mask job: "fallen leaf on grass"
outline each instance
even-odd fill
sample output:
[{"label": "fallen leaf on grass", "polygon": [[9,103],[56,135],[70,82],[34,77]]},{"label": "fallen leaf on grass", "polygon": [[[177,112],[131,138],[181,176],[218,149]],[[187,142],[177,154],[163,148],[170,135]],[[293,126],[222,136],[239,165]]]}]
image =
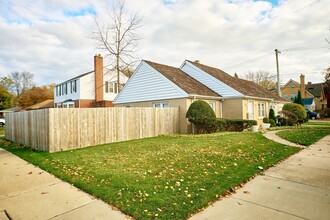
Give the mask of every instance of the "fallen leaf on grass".
[{"label": "fallen leaf on grass", "polygon": [[27,174],[32,174],[32,172],[30,172]]},{"label": "fallen leaf on grass", "polygon": [[243,203],[239,201],[238,203],[239,205],[243,205]]},{"label": "fallen leaf on grass", "polygon": [[261,170],[265,169],[261,166],[256,167],[260,170]]},{"label": "fallen leaf on grass", "polygon": [[244,191],[243,192],[243,193],[248,194],[250,194],[250,192],[246,190]]},{"label": "fallen leaf on grass", "polygon": [[48,194],[50,192],[41,192],[41,194]]}]

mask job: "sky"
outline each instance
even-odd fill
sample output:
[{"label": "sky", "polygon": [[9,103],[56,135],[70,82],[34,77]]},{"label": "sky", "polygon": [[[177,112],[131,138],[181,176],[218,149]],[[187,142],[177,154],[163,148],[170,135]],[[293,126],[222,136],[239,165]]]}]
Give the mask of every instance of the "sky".
[{"label": "sky", "polygon": [[[236,73],[242,78],[246,73],[262,70],[276,74],[275,49],[280,50],[279,59],[280,78],[283,85],[290,79],[298,81],[301,74],[306,76],[305,82],[310,81],[316,83],[324,81],[324,70],[330,66],[330,45],[326,40],[330,40],[330,0],[167,0],[126,0],[125,7],[127,17],[137,12],[143,19],[142,25],[138,30],[140,39],[136,58],[179,67],[186,60],[198,60],[202,63],[218,68],[232,75]],[[34,74],[34,80],[37,85],[42,85],[61,82],[86,72],[93,70],[93,55],[98,54],[105,56],[105,51],[98,50],[96,41],[92,39],[92,33],[95,28],[95,19],[101,23],[107,20],[114,1],[108,0],[89,1],[85,0],[22,0],[18,1],[0,0],[0,77],[4,77],[15,71],[27,71]]]}]

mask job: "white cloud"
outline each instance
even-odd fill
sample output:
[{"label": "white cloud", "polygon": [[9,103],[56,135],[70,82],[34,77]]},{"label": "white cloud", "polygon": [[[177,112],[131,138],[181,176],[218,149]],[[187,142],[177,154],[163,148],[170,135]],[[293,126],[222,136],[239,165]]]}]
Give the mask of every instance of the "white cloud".
[{"label": "white cloud", "polygon": [[[328,15],[330,11],[329,2],[325,0],[288,0],[274,6],[266,1],[250,1],[188,0],[152,1],[136,0],[126,2],[127,10],[131,13],[138,11],[143,18],[144,25],[140,30],[141,40],[139,44],[140,50],[138,54],[140,58],[170,65],[179,66],[184,59],[199,60],[203,63],[217,67],[226,71],[231,74],[235,72],[241,75],[249,71],[266,70],[276,73],[274,49],[278,48],[283,52],[279,55],[281,76],[283,83],[290,78],[298,81],[301,73],[306,74],[306,81],[320,82],[324,79],[320,72],[330,65],[330,50],[326,48],[319,48],[308,50],[284,50],[290,48],[300,48],[305,46],[326,44],[325,37],[330,38],[329,23]],[[93,69],[93,54],[104,52],[95,50],[96,45],[90,37],[94,22],[93,13],[83,13],[79,16],[79,10],[95,11],[100,21],[112,7],[111,2],[107,1],[98,1],[94,3],[87,1],[37,1],[28,0],[15,2],[0,4],[0,72],[2,77],[14,71],[29,71],[33,73],[38,84],[43,84],[62,81]],[[226,68],[267,53],[263,58],[230,68]],[[77,13],[72,16],[66,12]]]}]

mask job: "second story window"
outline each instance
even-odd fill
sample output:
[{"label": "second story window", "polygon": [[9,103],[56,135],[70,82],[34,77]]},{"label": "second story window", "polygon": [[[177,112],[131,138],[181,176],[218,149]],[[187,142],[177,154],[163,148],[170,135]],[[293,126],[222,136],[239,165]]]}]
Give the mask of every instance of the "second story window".
[{"label": "second story window", "polygon": [[105,85],[105,92],[108,93],[113,93],[117,94],[118,92],[118,88],[117,84],[118,86],[117,82],[106,82]]},{"label": "second story window", "polygon": [[77,92],[77,87],[76,89],[77,85],[77,80],[72,80],[74,81],[70,81],[70,89],[71,87],[70,92],[73,93]]}]

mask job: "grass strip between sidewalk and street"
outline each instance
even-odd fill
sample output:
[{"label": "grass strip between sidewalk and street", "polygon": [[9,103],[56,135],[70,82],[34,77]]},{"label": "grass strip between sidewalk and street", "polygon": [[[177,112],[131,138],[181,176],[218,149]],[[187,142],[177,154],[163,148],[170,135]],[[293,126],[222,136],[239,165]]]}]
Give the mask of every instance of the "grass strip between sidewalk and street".
[{"label": "grass strip between sidewalk and street", "polygon": [[309,146],[324,137],[330,134],[330,126],[329,128],[325,128],[305,129],[287,130],[276,132],[278,133],[275,134],[284,139],[294,143],[306,146]]},{"label": "grass strip between sidewalk and street", "polygon": [[185,219],[215,201],[242,183],[247,182],[250,178],[283,159],[299,151],[301,149],[283,145],[267,139],[259,133],[242,132],[240,133],[219,133],[207,135],[179,135],[163,136],[108,144],[65,152],[51,153],[36,151],[5,140],[0,140],[0,147],[5,149],[34,164],[62,179],[116,207],[126,214],[136,219]]}]

